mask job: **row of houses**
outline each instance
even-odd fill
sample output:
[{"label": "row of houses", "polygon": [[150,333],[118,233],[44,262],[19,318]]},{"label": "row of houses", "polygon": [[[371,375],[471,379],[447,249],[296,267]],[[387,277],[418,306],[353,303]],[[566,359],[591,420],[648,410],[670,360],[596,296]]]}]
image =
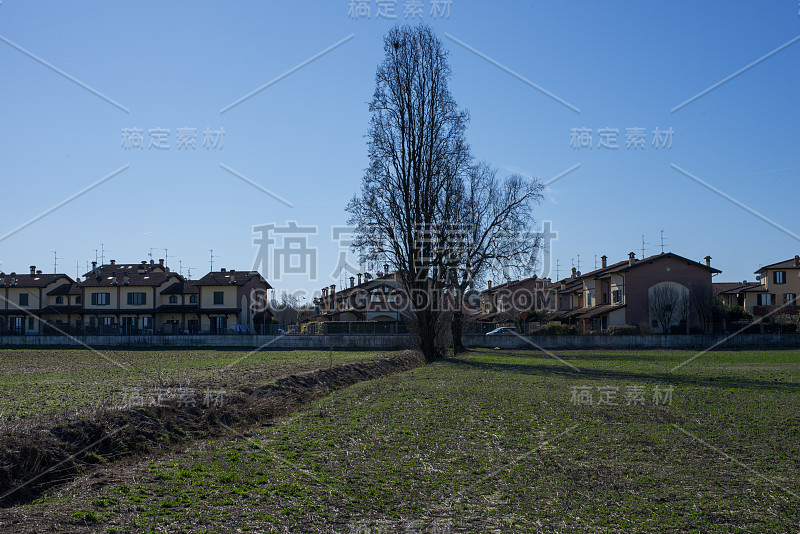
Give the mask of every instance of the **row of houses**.
[{"label": "row of houses", "polygon": [[[611,328],[629,325],[638,327],[640,331],[658,333],[674,326],[687,332],[708,330],[712,299],[718,296],[727,306],[740,306],[755,317],[764,316],[780,308],[781,313],[796,315],[799,311],[797,296],[800,291],[800,257],[764,266],[755,271],[756,282],[713,282],[714,278],[723,271],[711,266],[711,257],[707,256],[700,262],[669,252],[638,259],[632,251],[627,259],[610,264],[603,255],[600,268],[583,274],[573,269],[570,276],[556,281],[534,277],[493,285],[490,280],[485,289],[472,291],[465,296],[462,309],[472,320],[488,323],[506,323],[517,317],[525,319],[535,311],[536,319],[576,325],[582,333],[607,331]],[[315,313],[309,317],[309,321],[399,321],[408,299],[404,299],[399,277],[385,266],[374,278],[368,273],[359,273],[350,279],[350,285],[338,290],[334,284],[322,289],[320,298],[315,299]],[[655,303],[659,298],[666,313],[659,313]],[[674,295],[674,302],[665,300],[663,295]],[[679,304],[682,309],[668,309]]]},{"label": "row of houses", "polygon": [[[518,317],[577,325],[582,333],[601,332],[624,325],[637,326],[642,332],[660,332],[675,325],[688,331],[708,328],[710,299],[718,296],[726,306],[739,306],[757,318],[779,312],[796,316],[800,311],[800,256],[757,268],[755,282],[713,282],[722,271],[711,266],[710,255],[702,263],[669,252],[638,259],[632,251],[627,260],[609,264],[603,255],[600,268],[583,274],[574,268],[569,276],[558,281],[534,277],[506,282],[468,291],[460,308],[471,320],[488,324],[505,323]],[[165,266],[163,260],[121,265],[112,260],[107,265],[92,264],[92,270],[76,281],[65,274],[44,274],[31,265],[29,274],[0,273],[0,333],[43,334],[55,332],[113,334],[231,333],[257,331],[269,315],[266,295],[271,286],[257,271],[222,270],[210,272],[197,280],[189,280]],[[331,285],[321,289],[306,320],[317,322],[363,322],[400,323],[407,303],[399,276],[386,265],[373,276],[369,273],[356,273],[345,288]],[[678,296],[681,306],[666,323],[654,311],[653,303],[667,293]],[[677,301],[664,303],[665,307],[676,306]]]},{"label": "row of houses", "polygon": [[267,290],[272,288],[258,272],[221,269],[208,273],[197,280],[189,280],[165,266],[163,260],[120,265],[112,259],[109,264],[99,265],[92,261],[92,270],[84,274],[83,279],[74,280],[66,274],[45,274],[32,265],[28,274],[0,273],[0,334],[45,334],[54,333],[109,334],[231,333],[238,331],[253,331],[254,321],[265,308]]}]

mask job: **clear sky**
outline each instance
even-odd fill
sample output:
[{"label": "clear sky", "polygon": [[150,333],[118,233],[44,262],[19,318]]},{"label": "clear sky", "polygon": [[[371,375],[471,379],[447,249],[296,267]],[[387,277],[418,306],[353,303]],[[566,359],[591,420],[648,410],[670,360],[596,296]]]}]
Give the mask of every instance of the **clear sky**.
[{"label": "clear sky", "polygon": [[[632,2],[587,0],[535,2],[441,1],[435,17],[432,0],[421,1],[421,16],[412,0],[353,2],[346,0],[291,2],[73,2],[2,0],[0,7],[0,178],[0,271],[26,272],[31,264],[51,273],[56,250],[59,270],[74,277],[104,247],[106,261],[133,262],[166,256],[169,266],[195,278],[209,270],[210,248],[215,252],[214,268],[251,269],[258,255],[253,226],[274,224],[260,270],[278,290],[315,289],[342,280],[331,276],[347,241],[333,240],[332,229],[346,226],[345,204],[359,188],[367,157],[365,142],[375,70],[382,57],[382,37],[394,23],[414,20],[431,24],[451,52],[451,92],[472,117],[467,133],[474,155],[496,166],[502,174],[516,172],[548,181],[572,169],[550,185],[535,215],[540,226],[547,220],[558,237],[551,244],[553,278],[557,259],[562,278],[580,255],[581,271],[593,269],[596,254],[619,262],[632,250],[640,257],[644,233],[646,255],[660,252],[660,232],[664,230],[666,249],[699,261],[708,254],[723,272],[716,281],[753,280],[755,268],[800,254],[800,5],[797,0]],[[300,273],[274,273],[276,253]],[[317,234],[279,231],[291,221]],[[394,7],[394,21],[378,15],[382,3]],[[280,256],[281,249],[305,246],[307,253]],[[656,127],[663,133],[659,147],[652,144]]]}]

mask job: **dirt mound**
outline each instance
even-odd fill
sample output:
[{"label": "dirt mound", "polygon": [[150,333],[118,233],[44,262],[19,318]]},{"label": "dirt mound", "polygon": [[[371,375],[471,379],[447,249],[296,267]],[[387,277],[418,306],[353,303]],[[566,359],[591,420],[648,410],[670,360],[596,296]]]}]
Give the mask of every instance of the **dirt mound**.
[{"label": "dirt mound", "polygon": [[103,412],[94,417],[45,428],[32,428],[19,434],[0,437],[0,507],[30,501],[52,486],[68,481],[93,464],[108,462],[120,457],[148,451],[153,447],[160,447],[221,433],[226,426],[256,423],[289,413],[307,403],[358,382],[408,370],[423,363],[422,357],[411,351],[404,351],[385,358],[349,364],[285,377],[262,387],[244,389],[225,396],[224,402],[209,402],[198,394],[169,398],[158,404]]}]

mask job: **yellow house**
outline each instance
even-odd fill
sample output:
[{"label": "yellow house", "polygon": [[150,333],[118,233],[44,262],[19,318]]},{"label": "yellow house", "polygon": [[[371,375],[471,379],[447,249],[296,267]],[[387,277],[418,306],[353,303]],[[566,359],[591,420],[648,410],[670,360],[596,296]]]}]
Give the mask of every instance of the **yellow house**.
[{"label": "yellow house", "polygon": [[30,266],[30,274],[18,274],[14,272],[7,274],[0,273],[0,323],[0,333],[25,334],[42,334],[44,322],[51,310],[49,293],[56,291],[62,286],[68,286],[74,282],[65,274],[44,274],[34,266]]},{"label": "yellow house", "polygon": [[222,334],[227,333],[236,333],[236,327],[253,330],[253,315],[266,309],[267,298],[267,290],[272,288],[266,280],[256,271],[238,271],[224,269],[209,273],[193,283],[198,292],[199,309],[198,309],[200,333]]},{"label": "yellow house", "polygon": [[744,308],[755,316],[761,316],[771,313],[783,313],[795,315],[800,311],[800,303],[797,299],[800,294],[800,256],[796,255],[793,259],[786,260],[761,267],[755,273],[759,278],[760,287],[749,290],[745,293],[745,299]]}]

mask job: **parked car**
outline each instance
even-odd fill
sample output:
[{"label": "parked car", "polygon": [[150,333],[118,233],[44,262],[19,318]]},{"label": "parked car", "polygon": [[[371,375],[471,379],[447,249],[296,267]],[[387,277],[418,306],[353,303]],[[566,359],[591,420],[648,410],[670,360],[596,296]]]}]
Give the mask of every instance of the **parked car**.
[{"label": "parked car", "polygon": [[519,333],[516,327],[499,327],[485,334],[488,336],[495,335],[513,335]]}]

